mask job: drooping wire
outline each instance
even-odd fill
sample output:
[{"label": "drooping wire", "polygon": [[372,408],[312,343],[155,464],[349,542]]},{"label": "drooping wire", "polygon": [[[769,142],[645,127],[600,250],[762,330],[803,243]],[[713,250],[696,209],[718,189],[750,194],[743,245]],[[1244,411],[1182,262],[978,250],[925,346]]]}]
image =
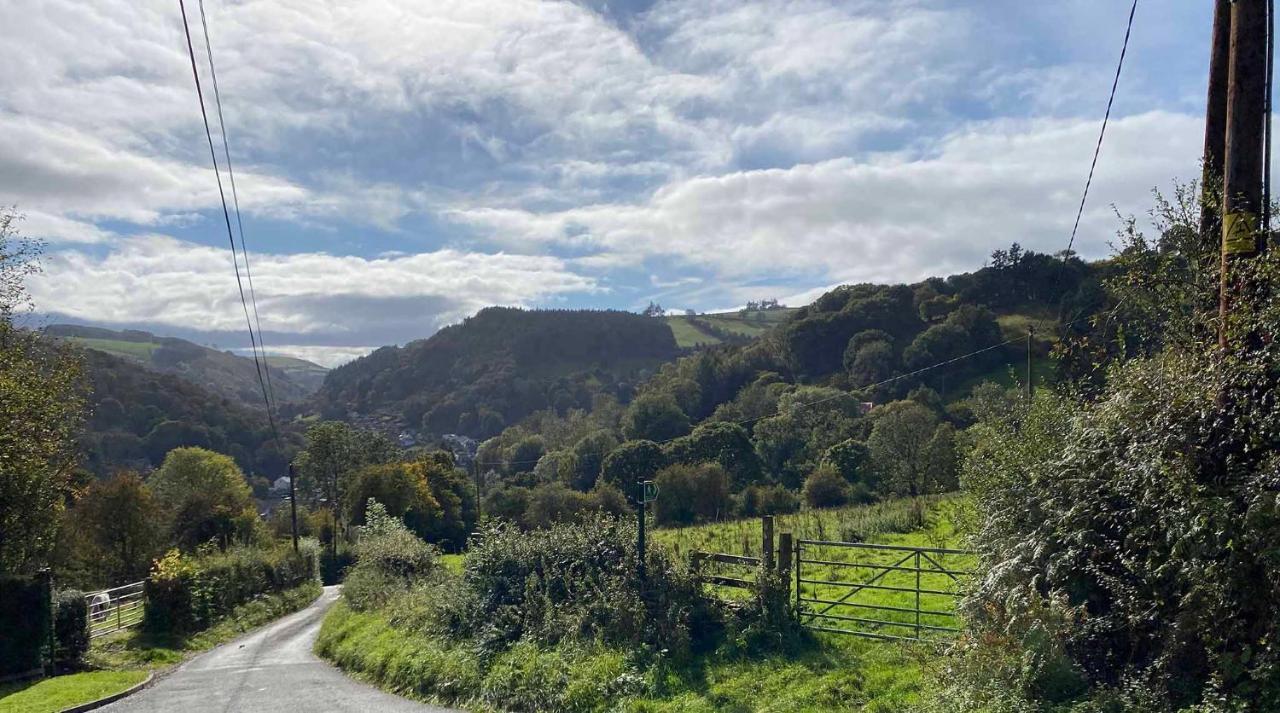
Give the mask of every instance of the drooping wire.
[{"label": "drooping wire", "polygon": [[257,344],[255,348],[261,355],[270,405],[269,409],[275,407],[277,403],[271,378],[264,337],[256,299],[256,291],[252,275],[247,245],[238,200],[238,195],[222,106],[220,98],[220,91],[203,0],[198,0],[203,33],[206,46],[206,52],[224,152],[240,244],[240,250],[243,257],[246,278],[248,282],[250,299],[257,336]]},{"label": "drooping wire", "polygon": [[193,76],[218,189],[227,233],[232,253],[235,276],[251,342],[255,367],[267,410],[268,421],[273,434],[278,441],[279,433],[276,426],[270,398],[257,352],[257,344],[239,267],[229,210],[223,186],[211,129],[206,109],[187,17],[184,0],[179,0],[180,8]]},{"label": "drooping wire", "polygon": [[1139,0],[1133,0],[1128,20],[1122,48],[1113,81],[1102,124],[1093,155],[1090,168],[1066,251],[1065,255],[1069,255],[1072,251],[1100,154],[1113,105],[1130,38],[1137,6]]}]

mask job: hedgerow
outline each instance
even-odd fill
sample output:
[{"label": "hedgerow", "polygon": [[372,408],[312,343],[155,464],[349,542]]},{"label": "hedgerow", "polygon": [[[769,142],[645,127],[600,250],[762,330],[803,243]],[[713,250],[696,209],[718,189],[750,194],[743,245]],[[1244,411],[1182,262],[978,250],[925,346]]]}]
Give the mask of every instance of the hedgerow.
[{"label": "hedgerow", "polygon": [[143,625],[150,631],[180,633],[190,633],[204,629],[237,606],[264,594],[292,588],[319,578],[318,544],[307,539],[296,554],[291,548],[268,549],[245,547],[237,547],[221,552],[202,550],[191,556],[173,549],[157,561],[144,585],[147,604]]}]

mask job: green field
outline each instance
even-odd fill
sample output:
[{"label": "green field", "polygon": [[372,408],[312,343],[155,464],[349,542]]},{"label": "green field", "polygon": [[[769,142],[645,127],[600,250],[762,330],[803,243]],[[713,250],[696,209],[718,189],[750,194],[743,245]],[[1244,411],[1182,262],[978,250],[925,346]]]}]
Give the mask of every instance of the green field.
[{"label": "green field", "polygon": [[114,355],[146,362],[150,361],[152,354],[161,345],[154,342],[139,342],[119,340],[79,337],[67,337],[68,340],[85,347],[108,353]]},{"label": "green field", "polygon": [[[812,621],[818,625],[845,629],[852,628],[883,635],[906,636],[916,633],[911,626],[873,625],[833,618],[850,617],[915,625],[915,614],[873,608],[916,609],[915,592],[856,587],[863,583],[904,590],[917,588],[917,560],[908,553],[895,550],[874,550],[826,545],[806,545],[802,550],[803,559],[835,564],[804,563],[800,569],[802,598],[846,602],[842,605],[806,604],[806,609],[826,614]],[[775,534],[791,532],[796,540],[862,542],[901,547],[960,549],[964,545],[953,524],[963,505],[959,499],[944,496],[923,499],[919,505],[907,500],[826,510],[811,510],[775,517]],[[762,546],[760,519],[749,519],[709,525],[656,531],[653,539],[683,559],[696,550],[759,557]],[[928,571],[919,574],[918,587],[947,594],[921,594],[918,608],[946,614],[924,614],[918,622],[925,627],[957,628],[953,613],[963,577]],[[972,556],[929,554],[920,558],[918,568],[946,570],[952,573],[971,570],[974,564]],[[745,566],[707,563],[703,572],[741,579],[753,580],[753,571]],[[715,586],[718,595],[733,599],[744,595],[744,590]],[[927,639],[946,634],[924,628]],[[903,567],[888,571],[883,567]]]},{"label": "green field", "polygon": [[[711,325],[715,328],[734,334],[752,338],[759,337],[775,326],[787,320],[797,310],[788,308],[774,310],[747,312],[737,312],[696,315],[694,319]],[[670,326],[680,348],[692,348],[702,346],[712,346],[724,342],[717,336],[705,331],[687,317],[682,315],[670,315],[664,318]]]}]

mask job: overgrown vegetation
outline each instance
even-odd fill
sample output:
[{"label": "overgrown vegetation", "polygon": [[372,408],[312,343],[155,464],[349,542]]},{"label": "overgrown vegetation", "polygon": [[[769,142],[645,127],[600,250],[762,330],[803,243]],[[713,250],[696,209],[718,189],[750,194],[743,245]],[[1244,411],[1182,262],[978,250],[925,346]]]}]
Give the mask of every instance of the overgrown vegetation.
[{"label": "overgrown vegetation", "polygon": [[1276,455],[1280,439],[1275,383],[1280,357],[1273,335],[1280,318],[1277,290],[1280,262],[1274,251],[1232,268],[1233,308],[1224,351],[1215,345],[1214,250],[1205,247],[1197,227],[1193,188],[1158,206],[1159,237],[1150,241],[1130,224],[1122,235],[1116,275],[1107,288],[1118,310],[1068,349],[1069,354],[1112,352],[1112,361],[1073,390],[1039,394],[1031,405],[996,400],[981,411],[963,481],[978,504],[983,573],[966,607],[974,633],[962,645],[943,697],[957,708],[991,710],[1270,710],[1280,707],[1276,647],[1276,556],[1280,491]]},{"label": "overgrown vegetation", "polygon": [[201,548],[194,557],[173,549],[157,561],[145,584],[146,606],[143,627],[153,632],[192,633],[208,627],[239,605],[266,594],[295,588],[319,579],[318,545],[307,541],[298,553],[283,547],[272,550],[257,548],[232,548],[222,552],[212,548]]}]

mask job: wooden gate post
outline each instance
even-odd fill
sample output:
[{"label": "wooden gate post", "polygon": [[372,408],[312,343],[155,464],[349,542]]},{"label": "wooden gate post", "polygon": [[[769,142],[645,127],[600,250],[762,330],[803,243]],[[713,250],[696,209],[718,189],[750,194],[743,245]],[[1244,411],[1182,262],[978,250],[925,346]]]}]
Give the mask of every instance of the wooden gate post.
[{"label": "wooden gate post", "polygon": [[774,522],[773,516],[764,516],[762,519],[762,543],[761,562],[766,569],[774,569],[774,532],[773,528]]}]

